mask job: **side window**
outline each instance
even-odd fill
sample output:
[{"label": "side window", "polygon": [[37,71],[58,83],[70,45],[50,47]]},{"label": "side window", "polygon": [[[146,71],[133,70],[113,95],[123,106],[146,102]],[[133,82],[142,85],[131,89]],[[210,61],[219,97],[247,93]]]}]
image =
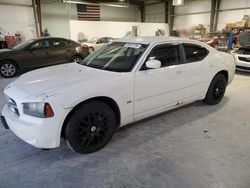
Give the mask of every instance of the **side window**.
[{"label": "side window", "polygon": [[186,63],[190,63],[200,61],[204,59],[208,54],[209,53],[207,49],[201,46],[193,44],[186,44],[188,43],[184,44],[183,45],[185,51],[186,59]]},{"label": "side window", "polygon": [[114,39],[110,38],[106,38],[107,41],[106,42],[108,43],[112,41]]},{"label": "side window", "polygon": [[181,64],[180,55],[179,45],[165,44],[163,45],[159,45],[153,48],[148,57],[147,60],[153,59],[157,59],[157,60],[161,61],[161,67],[163,67],[175,65]]},{"label": "side window", "polygon": [[103,43],[103,39],[102,38],[100,39],[95,43],[98,44],[102,44]]},{"label": "side window", "polygon": [[44,41],[40,41],[33,44],[30,48],[33,49],[42,49],[49,48],[50,47],[49,40],[42,40]]},{"label": "side window", "polygon": [[102,38],[102,43],[108,43],[107,38]]},{"label": "side window", "polygon": [[67,45],[67,41],[65,40],[56,39],[52,41],[53,45],[53,47],[66,47]]}]

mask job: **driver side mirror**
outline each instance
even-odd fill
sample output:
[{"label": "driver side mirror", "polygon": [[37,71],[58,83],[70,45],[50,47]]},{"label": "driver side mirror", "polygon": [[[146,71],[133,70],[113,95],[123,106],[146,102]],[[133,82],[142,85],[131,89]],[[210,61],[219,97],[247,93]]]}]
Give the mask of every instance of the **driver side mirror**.
[{"label": "driver side mirror", "polygon": [[146,67],[150,69],[157,69],[161,67],[161,61],[154,59],[150,59],[152,60],[148,60],[146,63]]}]

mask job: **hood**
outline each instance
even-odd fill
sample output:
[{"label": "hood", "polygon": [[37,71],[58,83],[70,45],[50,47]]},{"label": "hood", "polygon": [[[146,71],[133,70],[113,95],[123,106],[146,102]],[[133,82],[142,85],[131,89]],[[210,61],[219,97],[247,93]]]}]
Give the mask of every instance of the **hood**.
[{"label": "hood", "polygon": [[67,64],[59,65],[46,68],[39,69],[25,74],[19,77],[14,83],[18,88],[32,95],[36,96],[44,93],[49,95],[48,92],[52,95],[56,93],[61,92],[62,88],[64,89],[69,89],[73,86],[78,84],[88,83],[88,81],[102,77],[103,79],[103,75],[112,73],[108,71],[104,71],[88,67],[74,63],[69,63]]}]

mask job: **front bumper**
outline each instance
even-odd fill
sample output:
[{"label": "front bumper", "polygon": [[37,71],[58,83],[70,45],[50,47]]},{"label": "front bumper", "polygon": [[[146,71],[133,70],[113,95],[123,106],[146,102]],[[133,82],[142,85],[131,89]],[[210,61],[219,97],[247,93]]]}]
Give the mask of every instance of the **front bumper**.
[{"label": "front bumper", "polygon": [[27,121],[22,120],[15,114],[8,109],[7,105],[5,105],[2,111],[2,115],[4,118],[9,128],[20,138],[26,142],[38,148],[54,148],[59,146],[60,144],[60,140],[58,140],[58,136],[57,129],[55,129],[56,125],[53,125],[49,123],[49,122],[45,120],[45,122],[37,124],[33,124]]},{"label": "front bumper", "polygon": [[238,58],[240,57],[250,57],[245,55],[245,56],[240,55],[242,56],[236,55],[235,57],[236,69],[239,70],[243,71],[250,72],[250,62],[242,61]]}]

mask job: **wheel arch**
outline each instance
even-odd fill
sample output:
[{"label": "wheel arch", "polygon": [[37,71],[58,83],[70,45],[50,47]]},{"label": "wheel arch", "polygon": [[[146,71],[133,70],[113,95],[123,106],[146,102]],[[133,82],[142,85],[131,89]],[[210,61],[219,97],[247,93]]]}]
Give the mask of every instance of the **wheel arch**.
[{"label": "wheel arch", "polygon": [[211,83],[215,77],[219,74],[223,74],[221,75],[225,76],[227,82],[228,84],[229,74],[227,70],[221,70],[215,74],[210,81],[208,87],[206,91],[206,95],[208,91]]},{"label": "wheel arch", "polygon": [[87,99],[81,102],[74,107],[73,108],[67,115],[63,123],[61,130],[61,137],[64,137],[64,131],[66,127],[68,121],[71,116],[81,104],[89,102],[94,101],[100,101],[104,103],[105,103],[110,106],[114,113],[116,118],[116,124],[117,128],[119,128],[121,120],[121,116],[120,109],[116,101],[113,99],[109,97],[105,96],[97,96],[99,97],[95,97]]},{"label": "wheel arch", "polygon": [[80,57],[84,59],[83,55],[76,53],[72,55],[70,59],[71,61],[75,58],[73,57]]},{"label": "wheel arch", "polygon": [[4,62],[5,61],[10,61],[16,64],[16,65],[19,71],[20,69],[19,64],[17,63],[18,62],[12,59],[2,59],[1,61],[0,59],[0,63]]},{"label": "wheel arch", "polygon": [[228,84],[229,75],[228,71],[224,70],[222,70],[218,72],[214,77],[219,74],[222,74],[224,77],[225,75],[225,77]]}]

